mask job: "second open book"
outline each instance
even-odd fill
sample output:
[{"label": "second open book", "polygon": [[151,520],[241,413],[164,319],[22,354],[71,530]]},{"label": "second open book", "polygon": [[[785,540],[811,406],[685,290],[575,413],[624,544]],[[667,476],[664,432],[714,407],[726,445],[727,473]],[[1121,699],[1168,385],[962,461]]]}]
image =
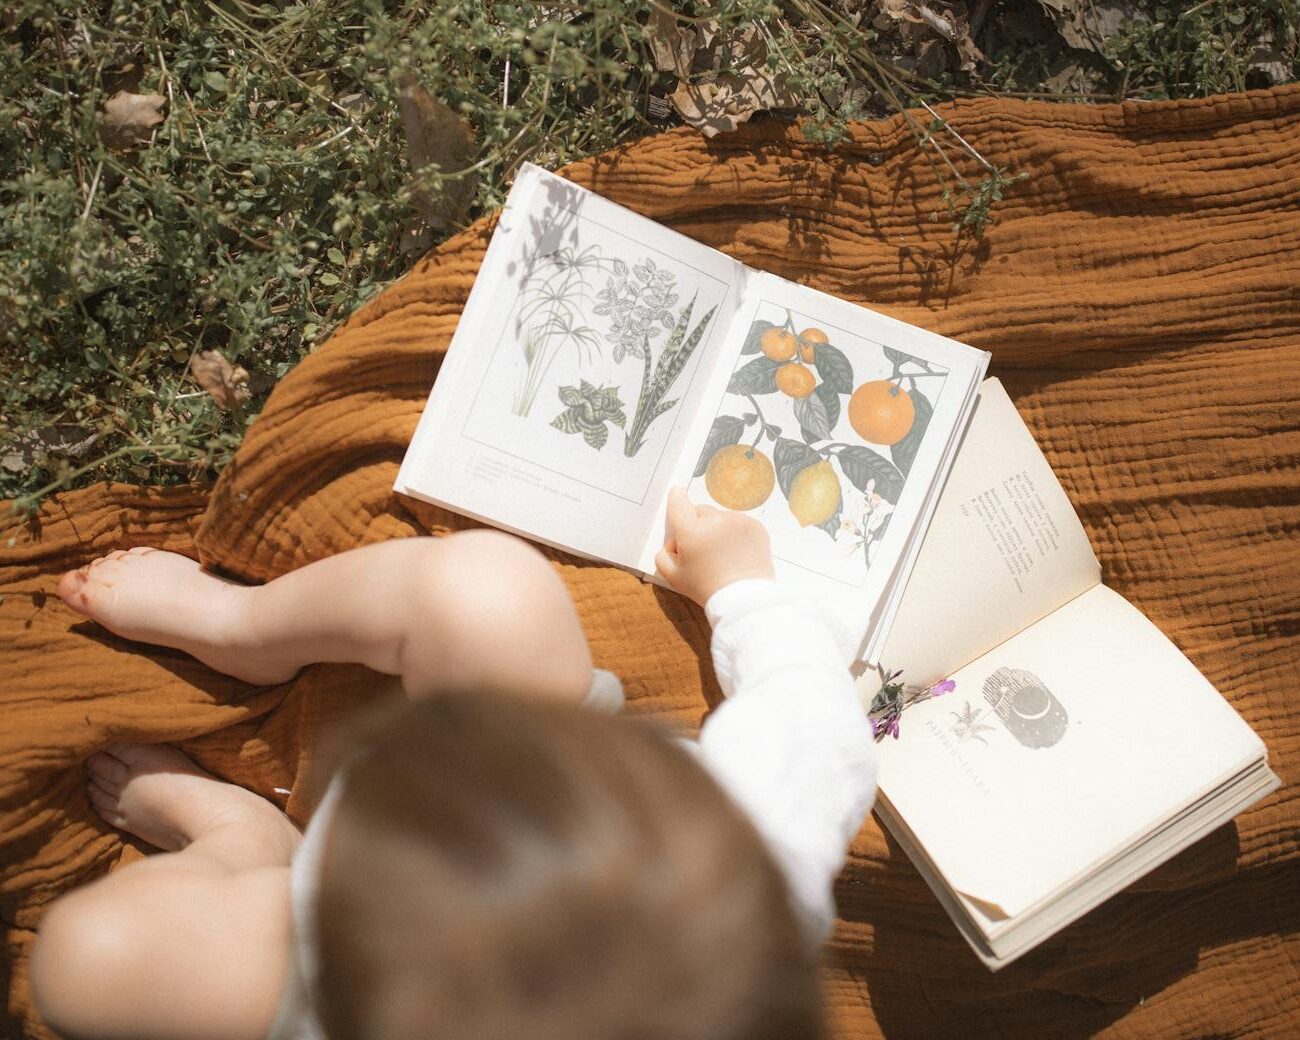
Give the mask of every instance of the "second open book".
[{"label": "second open book", "polygon": [[805,590],[853,634],[855,655],[874,660],[974,402],[989,354],[740,263],[535,166],[525,165],[516,179],[394,488],[572,552],[615,563],[653,579],[669,488],[685,484],[694,502],[748,511],[768,527],[779,580]]},{"label": "second open book", "polygon": [[[1069,500],[999,382],[988,379],[933,518],[880,661],[921,687],[951,676],[955,690],[906,709],[899,738],[881,745],[878,814],[914,862],[981,960],[995,968],[1019,956],[1172,855],[1233,817],[1278,786],[1259,737],[1176,647],[1142,613],[1101,582],[1100,568]],[[876,692],[877,680],[863,684],[864,699]]]}]

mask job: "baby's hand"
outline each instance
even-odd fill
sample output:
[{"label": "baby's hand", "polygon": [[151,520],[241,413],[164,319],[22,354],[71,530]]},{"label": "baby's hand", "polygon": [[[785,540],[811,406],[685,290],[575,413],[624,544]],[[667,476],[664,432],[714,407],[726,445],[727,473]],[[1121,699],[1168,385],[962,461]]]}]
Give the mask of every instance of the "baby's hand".
[{"label": "baby's hand", "polygon": [[692,504],[683,488],[672,488],[668,500],[665,544],[655,558],[658,571],[674,589],[703,605],[715,592],[737,581],[749,578],[773,579],[774,573],[767,530],[757,521],[738,513]]}]

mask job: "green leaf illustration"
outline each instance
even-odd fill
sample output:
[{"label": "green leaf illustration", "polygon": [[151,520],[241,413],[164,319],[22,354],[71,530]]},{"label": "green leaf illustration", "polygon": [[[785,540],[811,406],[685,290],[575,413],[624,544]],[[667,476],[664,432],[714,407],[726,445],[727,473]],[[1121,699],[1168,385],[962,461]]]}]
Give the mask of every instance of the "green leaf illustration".
[{"label": "green leaf illustration", "polygon": [[835,514],[830,518],[821,524],[817,525],[820,529],[824,531],[833,539],[837,537],[839,532],[842,520],[842,515],[841,510],[837,508]]},{"label": "green leaf illustration", "polygon": [[771,328],[776,327],[774,323],[763,320],[756,320],[751,326],[741,351],[741,355],[751,355],[759,352],[761,348],[761,340],[762,334]]},{"label": "green leaf illustration", "polygon": [[673,328],[668,341],[652,373],[648,340],[642,356],[643,362],[642,382],[635,415],[624,445],[624,454],[630,457],[636,454],[643,444],[646,432],[655,419],[671,410],[678,402],[679,398],[663,401],[700,342],[716,310],[716,305],[707,312],[687,335],[697,295],[684,307]]},{"label": "green leaf illustration", "polygon": [[891,462],[868,447],[852,446],[839,451],[837,459],[844,474],[857,489],[865,493],[870,481],[875,480],[875,490],[884,500],[896,505],[905,482],[905,477]]},{"label": "green leaf illustration", "polygon": [[552,420],[551,425],[565,433],[570,434],[581,432],[581,428],[578,424],[573,411],[567,410],[557,416]]},{"label": "green leaf illustration", "polygon": [[916,360],[912,356],[890,347],[886,346],[882,346],[882,350],[887,359],[896,366],[903,364],[904,362]]},{"label": "green leaf illustration", "polygon": [[567,434],[580,433],[588,445],[598,450],[608,442],[607,422],[622,427],[627,419],[616,387],[598,387],[582,379],[579,387],[559,387],[558,392],[561,402],[566,404],[566,409],[552,420],[551,425]]},{"label": "green leaf illustration", "polygon": [[854,376],[851,362],[840,350],[828,343],[815,345],[814,364],[824,384],[829,386],[838,393],[851,394],[854,388]]},{"label": "green leaf illustration", "polygon": [[828,384],[824,382],[817,385],[813,394],[820,399],[825,407],[827,414],[828,428],[832,430],[838,422],[841,414],[841,403],[839,394]]},{"label": "green leaf illustration", "polygon": [[778,483],[786,497],[789,498],[795,479],[800,472],[809,466],[822,461],[821,455],[804,443],[780,436],[775,443],[773,454],[773,460]]},{"label": "green leaf illustration", "polygon": [[[693,353],[704,334],[716,309],[716,304],[703,317],[680,346],[672,350],[671,355],[667,349],[660,359],[652,388],[650,401],[653,406],[666,394]],[[694,297],[685,310],[678,327],[684,329],[694,305]],[[674,342],[678,330],[674,329]]]},{"label": "green leaf illustration", "polygon": [[661,354],[654,373],[653,385],[658,385],[661,381],[686,336],[691,316],[697,296],[694,296],[682,311]]},{"label": "green leaf illustration", "polygon": [[693,477],[698,478],[704,475],[709,462],[720,448],[739,442],[746,424],[743,419],[726,415],[718,415],[713,422],[696,466]]},{"label": "green leaf illustration", "polygon": [[733,373],[727,389],[729,393],[741,395],[748,394],[757,396],[777,392],[775,373],[781,364],[763,356],[750,361]]},{"label": "green leaf illustration", "polygon": [[928,399],[915,389],[908,393],[914,405],[915,415],[913,425],[905,436],[890,448],[891,458],[900,471],[906,476],[910,471],[933,413],[933,409]]},{"label": "green leaf illustration", "polygon": [[796,419],[799,423],[805,440],[825,440],[831,438],[831,425],[826,407],[821,397],[814,393],[802,398],[796,398],[793,403],[793,411]]}]

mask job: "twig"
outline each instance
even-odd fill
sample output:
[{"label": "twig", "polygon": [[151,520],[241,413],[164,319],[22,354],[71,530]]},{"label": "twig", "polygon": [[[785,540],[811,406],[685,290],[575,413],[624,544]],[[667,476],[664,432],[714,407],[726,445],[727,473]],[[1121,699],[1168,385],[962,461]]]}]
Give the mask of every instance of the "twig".
[{"label": "twig", "polygon": [[308,148],[306,152],[312,152],[328,146],[338,140],[352,133],[354,129],[351,125],[324,140]]},{"label": "twig", "polygon": [[203,151],[209,162],[213,162],[206,140],[196,109],[187,91],[183,88],[182,92],[186,100],[191,112]]},{"label": "twig", "polygon": [[98,164],[92,180],[84,208],[79,219],[79,223],[84,223],[88,217],[97,192],[98,187],[104,164],[102,158]]},{"label": "twig", "polygon": [[953,128],[949,122],[938,115],[929,104],[922,99],[918,98],[921,104],[935,119],[940,121],[944,129],[948,131],[966,150],[969,154],[991,172],[996,168],[990,163]]},{"label": "twig", "polygon": [[257,35],[250,30],[248,26],[215,3],[210,0],[207,6],[210,12],[227,23],[244,37],[250,46],[257,50],[262,58],[319,100],[323,101],[345,117],[371,148],[375,148],[375,142],[347,108],[306,82],[267,53]]}]

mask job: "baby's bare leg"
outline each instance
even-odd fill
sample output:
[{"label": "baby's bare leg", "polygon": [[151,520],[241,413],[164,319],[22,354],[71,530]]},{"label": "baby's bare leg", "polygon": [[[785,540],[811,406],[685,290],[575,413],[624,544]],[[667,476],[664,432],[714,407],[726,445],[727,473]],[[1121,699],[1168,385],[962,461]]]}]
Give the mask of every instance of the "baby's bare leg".
[{"label": "baby's bare leg", "polygon": [[575,610],[562,581],[542,555],[516,538],[495,531],[477,530],[439,538],[397,540],[344,553],[295,571],[259,589],[252,616],[263,655],[294,669],[314,661],[354,661],[384,673],[400,675],[408,692],[416,695],[447,686],[489,686],[579,700],[590,686],[592,662]]},{"label": "baby's bare leg", "polygon": [[548,561],[524,542],[499,532],[479,530],[438,538],[414,538],[372,545],[320,561],[257,588],[223,582],[184,557],[148,549],[115,554],[65,576],[59,590],[65,602],[121,635],[186,650],[216,668],[252,682],[282,682],[306,664],[325,661],[362,663],[380,672],[399,675],[412,695],[447,686],[488,686],[577,700],[585,694],[591,679],[591,658],[570,598]]},{"label": "baby's bare leg", "polygon": [[250,792],[212,777],[175,749],[148,745],[113,745],[87,761],[91,802],[107,821],[169,851],[126,866],[56,902],[43,918],[29,969],[34,996],[43,1018],[63,1036],[183,1040],[190,1037],[264,1037],[271,1023],[283,985],[290,938],[288,863],[301,836],[277,808]]}]

